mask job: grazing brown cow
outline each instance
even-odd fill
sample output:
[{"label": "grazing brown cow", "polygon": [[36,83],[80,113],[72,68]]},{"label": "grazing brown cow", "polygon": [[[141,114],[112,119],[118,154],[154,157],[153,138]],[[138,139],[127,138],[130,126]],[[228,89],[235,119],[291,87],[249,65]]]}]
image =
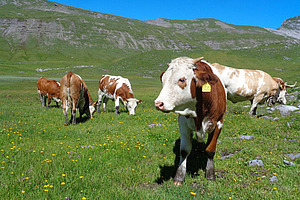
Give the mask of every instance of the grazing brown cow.
[{"label": "grazing brown cow", "polygon": [[73,124],[76,124],[76,109],[78,108],[79,109],[80,119],[84,113],[88,116],[92,118],[92,115],[96,109],[96,106],[97,102],[93,102],[92,98],[84,81],[80,76],[71,72],[68,72],[61,80],[61,92],[60,94],[61,96],[63,112],[65,117],[65,125],[68,125],[67,115],[67,111],[69,107],[72,109],[71,120]]},{"label": "grazing brown cow", "polygon": [[214,158],[216,148],[217,140],[223,125],[225,110],[226,112],[226,99],[225,88],[217,76],[213,72],[209,65],[201,61],[202,58],[197,59],[193,59],[185,57],[180,57],[171,61],[168,69],[161,76],[163,87],[159,95],[155,101],[156,108],[164,112],[174,112],[179,114],[178,124],[181,135],[180,150],[180,162],[174,180],[174,185],[182,185],[183,183],[186,172],[186,166],[187,158],[191,151],[192,147],[192,143],[193,131],[196,131],[197,140],[202,143],[204,142],[205,134],[208,133],[208,139],[205,148],[208,159],[206,167],[206,178],[208,179],[215,180],[215,174],[213,158]]},{"label": "grazing brown cow", "polygon": [[[44,78],[40,78],[37,83],[37,91],[39,95],[42,107],[45,106],[48,108],[50,103],[51,103],[51,97],[56,103],[57,108],[58,106],[58,102],[60,102],[60,83],[54,80]],[[46,98],[48,98],[48,102],[46,106]],[[43,105],[43,101],[44,99],[44,103]]]},{"label": "grazing brown cow", "polygon": [[120,76],[103,75],[100,80],[99,82],[98,97],[98,113],[99,111],[102,99],[103,97],[103,110],[105,113],[106,109],[106,104],[109,99],[111,99],[115,101],[115,113],[118,114],[119,104],[120,99],[126,107],[130,115],[135,115],[135,110],[136,106],[143,100],[139,100],[135,98],[134,97],[133,92],[131,88],[131,85],[128,79]]}]

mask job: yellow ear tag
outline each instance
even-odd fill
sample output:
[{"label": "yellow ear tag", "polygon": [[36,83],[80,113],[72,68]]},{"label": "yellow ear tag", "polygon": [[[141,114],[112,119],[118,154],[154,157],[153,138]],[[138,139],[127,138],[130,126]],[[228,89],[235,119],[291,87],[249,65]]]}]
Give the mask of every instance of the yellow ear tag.
[{"label": "yellow ear tag", "polygon": [[208,82],[206,83],[202,86],[202,92],[211,92],[211,87],[209,83]]},{"label": "yellow ear tag", "polygon": [[283,89],[283,85],[281,83],[280,88],[281,89]]}]

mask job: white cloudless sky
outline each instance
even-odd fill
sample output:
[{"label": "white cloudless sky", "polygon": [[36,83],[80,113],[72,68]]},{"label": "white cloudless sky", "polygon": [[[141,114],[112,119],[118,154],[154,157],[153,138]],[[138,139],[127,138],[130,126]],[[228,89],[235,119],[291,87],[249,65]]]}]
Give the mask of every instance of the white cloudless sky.
[{"label": "white cloudless sky", "polygon": [[142,20],[142,21],[160,18],[183,20],[202,18],[214,18],[230,24],[256,26],[275,29],[280,27],[284,20],[290,18],[300,15],[300,0],[147,0],[149,1],[141,0],[50,0],[53,2],[59,3],[92,11],[103,13],[116,15],[128,18]]}]

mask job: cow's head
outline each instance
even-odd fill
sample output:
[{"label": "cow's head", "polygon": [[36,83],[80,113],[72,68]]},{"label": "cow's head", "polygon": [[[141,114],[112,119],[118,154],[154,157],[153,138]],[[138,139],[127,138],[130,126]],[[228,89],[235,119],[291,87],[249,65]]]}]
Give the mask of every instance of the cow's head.
[{"label": "cow's head", "polygon": [[143,100],[139,100],[135,98],[130,98],[128,99],[126,100],[128,101],[124,101],[124,105],[125,105],[130,115],[135,115],[135,109],[138,104],[139,103]]},{"label": "cow's head", "polygon": [[295,87],[295,86],[297,82],[293,85],[289,85],[280,78],[273,78],[274,81],[278,84],[278,88],[276,94],[273,96],[268,100],[268,104],[269,106],[273,106],[275,103],[286,104],[287,101],[286,100],[285,96],[287,92],[287,88],[290,87]]},{"label": "cow's head", "polygon": [[95,102],[91,102],[89,105],[90,116],[92,119],[93,114],[96,110],[98,102],[97,101]]},{"label": "cow's head", "polygon": [[161,78],[163,88],[157,98],[154,102],[157,109],[166,112],[174,112],[178,113],[182,115],[191,115],[196,117],[195,107],[196,103],[196,91],[195,93],[196,85],[196,81],[194,75],[193,69],[195,68],[195,63],[193,59],[185,57],[180,57],[173,60],[169,65],[168,69],[162,73]]}]

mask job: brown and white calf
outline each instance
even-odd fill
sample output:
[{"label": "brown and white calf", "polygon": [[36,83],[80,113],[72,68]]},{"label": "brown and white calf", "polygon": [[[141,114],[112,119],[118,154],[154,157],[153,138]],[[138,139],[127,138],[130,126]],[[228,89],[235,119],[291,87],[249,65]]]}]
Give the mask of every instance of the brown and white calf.
[{"label": "brown and white calf", "polygon": [[121,100],[127,109],[130,115],[135,115],[135,109],[138,104],[142,101],[135,98],[133,92],[131,88],[131,85],[128,79],[120,76],[103,75],[99,81],[98,96],[98,112],[99,112],[102,99],[103,99],[103,110],[105,113],[106,109],[106,105],[109,99],[111,99],[116,102],[115,103],[115,113],[118,114],[120,100]]},{"label": "brown and white calf", "polygon": [[[55,81],[55,80],[43,78],[40,78],[37,83],[37,91],[39,95],[42,107],[45,106],[48,108],[50,103],[51,103],[51,97],[56,103],[57,108],[58,106],[58,102],[60,102],[60,82]],[[46,106],[46,100],[48,97],[48,102]],[[43,103],[44,100],[44,105]]]},{"label": "brown and white calf", "polygon": [[180,185],[183,183],[186,172],[186,166],[187,158],[191,151],[192,147],[192,142],[193,132],[196,131],[197,140],[202,143],[204,143],[205,135],[208,134],[208,139],[205,146],[208,159],[206,167],[206,178],[209,179],[215,180],[215,176],[214,163],[213,159],[215,155],[217,140],[223,125],[225,110],[226,112],[226,96],[224,86],[217,76],[213,72],[209,65],[200,61],[203,58],[193,59],[185,57],[180,57],[173,60],[169,65],[168,69],[161,75],[161,79],[163,87],[159,95],[155,101],[155,107],[159,110],[165,112],[174,112],[179,114],[178,122],[181,135],[180,150],[180,162],[174,178],[174,185]]},{"label": "brown and white calf", "polygon": [[67,114],[68,108],[71,108],[71,122],[76,125],[76,109],[79,109],[80,119],[84,113],[88,116],[92,118],[92,116],[96,109],[96,106],[97,102],[94,102],[83,79],[78,75],[71,72],[68,72],[61,80],[61,92],[60,94],[61,96],[63,112],[65,117],[65,125],[69,125],[68,124]]},{"label": "brown and white calf", "polygon": [[217,63],[214,63],[210,65],[215,73],[219,73],[219,77],[223,82],[225,86],[227,94],[227,99],[234,103],[249,100],[251,103],[251,107],[249,113],[251,115],[256,115],[257,104],[264,104],[267,99],[268,105],[271,106],[277,103],[286,104],[286,100],[285,96],[287,87],[294,87],[296,83],[293,85],[288,85],[279,78],[272,78],[268,73],[258,70],[238,69],[221,65]]}]

